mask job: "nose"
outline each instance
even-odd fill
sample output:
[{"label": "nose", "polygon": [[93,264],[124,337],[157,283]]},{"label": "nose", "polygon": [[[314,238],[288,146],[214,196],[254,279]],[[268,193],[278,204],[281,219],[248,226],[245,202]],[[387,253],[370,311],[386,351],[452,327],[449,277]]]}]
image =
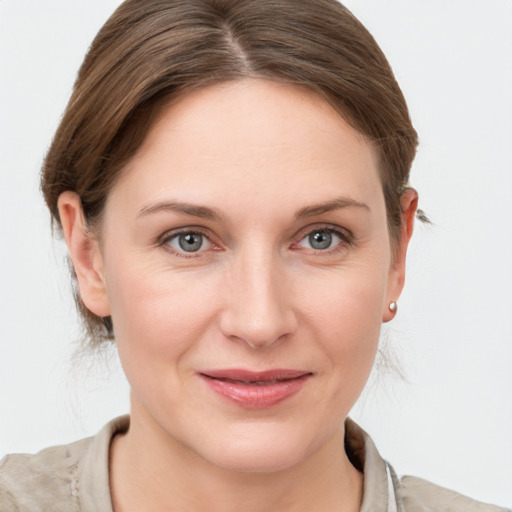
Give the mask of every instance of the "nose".
[{"label": "nose", "polygon": [[230,339],[241,341],[253,349],[269,347],[283,340],[295,331],[297,324],[297,319],[293,307],[293,295],[292,284],[287,276],[286,270],[276,255],[253,251],[249,254],[242,255],[234,263],[228,274],[225,289],[225,306],[221,313],[220,323],[223,334]]}]

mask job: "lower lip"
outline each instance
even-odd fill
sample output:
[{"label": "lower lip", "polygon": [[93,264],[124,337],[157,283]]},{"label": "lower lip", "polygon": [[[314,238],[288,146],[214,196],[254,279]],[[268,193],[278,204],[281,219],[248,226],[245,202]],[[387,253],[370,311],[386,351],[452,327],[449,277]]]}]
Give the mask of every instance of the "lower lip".
[{"label": "lower lip", "polygon": [[244,408],[251,409],[262,409],[271,407],[280,403],[300,391],[310,376],[310,373],[296,378],[257,384],[248,384],[243,382],[233,381],[226,381],[209,377],[201,374],[201,376],[211,389],[225,398]]}]

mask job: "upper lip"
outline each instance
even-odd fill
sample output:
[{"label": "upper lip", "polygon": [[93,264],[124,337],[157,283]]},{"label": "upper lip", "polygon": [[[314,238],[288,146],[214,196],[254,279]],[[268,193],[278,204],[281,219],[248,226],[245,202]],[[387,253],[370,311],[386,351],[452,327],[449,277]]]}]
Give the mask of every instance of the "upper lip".
[{"label": "upper lip", "polygon": [[200,374],[209,378],[247,382],[267,382],[287,380],[298,378],[306,375],[310,375],[311,372],[302,370],[292,369],[274,369],[262,371],[254,371],[242,369],[221,369],[217,370],[209,370],[201,371]]}]

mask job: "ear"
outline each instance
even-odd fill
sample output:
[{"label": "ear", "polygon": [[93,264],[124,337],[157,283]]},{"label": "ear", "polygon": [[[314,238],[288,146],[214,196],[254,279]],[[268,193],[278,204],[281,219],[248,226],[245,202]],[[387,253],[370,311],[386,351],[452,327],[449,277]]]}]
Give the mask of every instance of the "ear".
[{"label": "ear", "polygon": [[98,240],[89,229],[83,211],[80,197],[74,192],[66,191],[59,196],[58,207],[62,228],[78,283],[79,292],[85,306],[93,313],[100,317],[110,316],[110,309],[105,284],[103,269],[103,262]]},{"label": "ear", "polygon": [[418,202],[418,196],[417,191],[411,188],[407,188],[403,193],[401,199],[402,213],[402,223],[400,239],[395,248],[389,274],[386,303],[384,304],[384,308],[382,322],[389,322],[396,314],[396,310],[392,311],[389,307],[391,302],[397,302],[405,284],[406,256],[409,243],[413,233],[414,223]]}]

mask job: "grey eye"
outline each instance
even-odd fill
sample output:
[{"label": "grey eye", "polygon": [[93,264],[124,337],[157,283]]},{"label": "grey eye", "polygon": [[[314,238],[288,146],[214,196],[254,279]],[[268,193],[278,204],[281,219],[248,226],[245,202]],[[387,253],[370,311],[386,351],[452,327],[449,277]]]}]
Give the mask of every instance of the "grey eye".
[{"label": "grey eye", "polygon": [[209,240],[201,233],[190,232],[188,233],[183,233],[175,235],[169,242],[169,245],[178,251],[183,251],[188,253],[192,253],[207,249],[210,244]]},{"label": "grey eye", "polygon": [[331,246],[333,238],[332,233],[324,230],[318,231],[312,233],[308,236],[308,240],[311,248],[318,250],[323,250],[327,249]]},{"label": "grey eye", "polygon": [[202,235],[198,234],[185,234],[178,237],[179,244],[182,249],[187,252],[195,252],[201,249],[203,243],[203,239]]},{"label": "grey eye", "polygon": [[339,244],[343,241],[340,235],[334,231],[330,229],[318,229],[311,232],[303,238],[299,245],[308,249],[322,251],[333,248]]}]

